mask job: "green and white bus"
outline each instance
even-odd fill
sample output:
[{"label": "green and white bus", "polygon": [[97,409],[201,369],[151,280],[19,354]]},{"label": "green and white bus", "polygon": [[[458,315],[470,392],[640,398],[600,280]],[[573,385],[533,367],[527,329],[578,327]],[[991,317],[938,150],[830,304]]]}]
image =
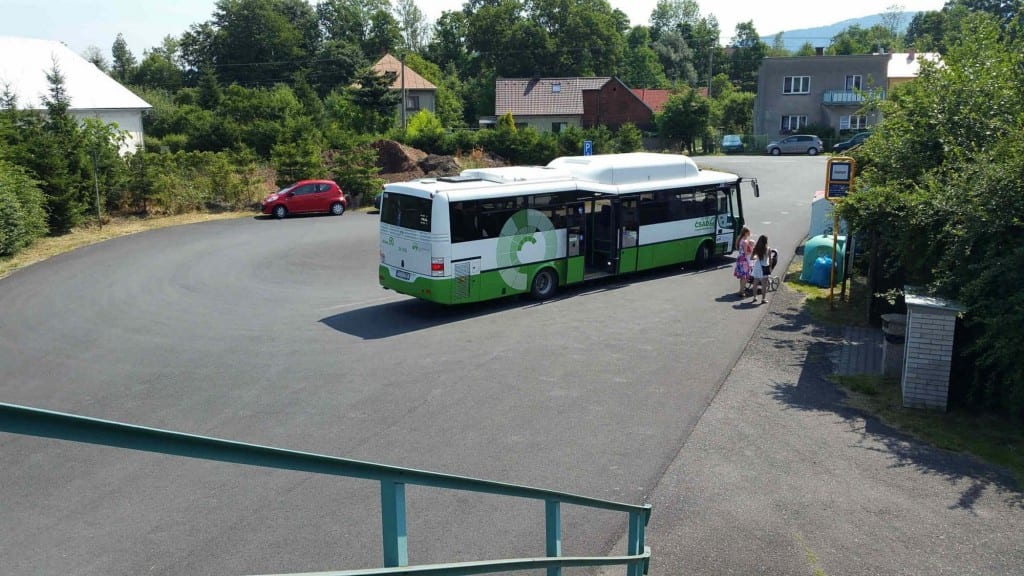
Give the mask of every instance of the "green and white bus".
[{"label": "green and white bus", "polygon": [[459,176],[428,178],[385,186],[380,215],[380,284],[386,289],[443,304],[469,303],[528,292],[538,299],[549,298],[561,287],[597,278],[686,263],[704,266],[713,258],[733,251],[735,237],[744,221],[740,184],[749,179],[757,196],[757,181],[726,173],[699,169],[689,157],[649,152],[556,158],[545,167],[506,167],[464,170]]}]

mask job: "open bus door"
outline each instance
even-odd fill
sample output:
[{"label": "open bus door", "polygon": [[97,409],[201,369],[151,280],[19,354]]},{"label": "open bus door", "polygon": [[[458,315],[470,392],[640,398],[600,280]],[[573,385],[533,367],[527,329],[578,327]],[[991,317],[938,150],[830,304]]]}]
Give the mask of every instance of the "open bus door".
[{"label": "open bus door", "polygon": [[574,202],[566,205],[566,225],[567,239],[566,262],[566,275],[565,282],[569,284],[582,281],[585,275],[585,263],[588,253],[587,246],[590,233],[587,228],[586,207],[586,202]]},{"label": "open bus door", "polygon": [[639,239],[639,218],[638,209],[639,197],[632,197],[618,198],[612,201],[615,208],[618,246],[615,272],[622,273],[633,272],[637,270]]},{"label": "open bus door", "polygon": [[728,211],[726,216],[720,208],[719,212],[718,235],[716,242],[720,248],[725,243],[725,254],[730,253],[737,248],[734,244],[737,240],[741,229],[745,224],[746,220],[744,215],[742,183],[750,184],[754,197],[759,199],[760,193],[759,186],[756,178],[740,178],[730,190],[728,194]]},{"label": "open bus door", "polygon": [[613,202],[612,198],[598,198],[590,200],[588,219],[590,223],[591,238],[588,239],[588,254],[586,276],[587,278],[617,273],[618,269],[620,242],[620,232],[617,212],[618,204]]}]

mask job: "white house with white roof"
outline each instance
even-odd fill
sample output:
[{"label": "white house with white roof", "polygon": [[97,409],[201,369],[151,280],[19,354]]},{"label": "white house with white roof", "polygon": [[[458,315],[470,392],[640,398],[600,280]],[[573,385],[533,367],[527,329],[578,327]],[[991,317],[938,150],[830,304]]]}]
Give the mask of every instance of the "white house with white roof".
[{"label": "white house with white roof", "polygon": [[50,86],[47,76],[56,65],[63,77],[70,104],[68,113],[80,120],[89,117],[96,118],[107,124],[115,124],[119,129],[128,132],[128,138],[121,151],[123,155],[143,147],[142,113],[151,108],[149,104],[84,58],[57,41],[6,36],[0,36],[0,89],[5,88],[15,95],[19,109],[45,111],[44,99],[49,96]]}]

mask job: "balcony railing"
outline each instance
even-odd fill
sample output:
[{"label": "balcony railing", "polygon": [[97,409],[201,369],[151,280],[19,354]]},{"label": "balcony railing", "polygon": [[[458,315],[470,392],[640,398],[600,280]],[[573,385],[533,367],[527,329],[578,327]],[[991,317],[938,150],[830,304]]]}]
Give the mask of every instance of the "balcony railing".
[{"label": "balcony railing", "polygon": [[865,90],[861,91],[849,90],[828,90],[823,93],[823,105],[862,105],[870,99],[884,100],[886,97],[886,91],[881,89],[876,90]]},{"label": "balcony railing", "polygon": [[[651,552],[645,544],[645,531],[651,512],[650,504],[634,505],[550,490],[372,463],[145,427],[16,405],[0,403],[0,432],[48,438],[214,461],[317,474],[365,479],[380,482],[383,568],[331,571],[330,576],[374,576],[397,575],[463,576],[501,572],[546,570],[547,576],[561,576],[563,568],[625,566],[627,576],[641,576],[647,573]],[[544,502],[546,557],[501,559],[497,560],[409,566],[405,488],[407,484],[481,493]],[[628,515],[627,555],[588,557],[561,556],[561,504],[620,512]]]}]

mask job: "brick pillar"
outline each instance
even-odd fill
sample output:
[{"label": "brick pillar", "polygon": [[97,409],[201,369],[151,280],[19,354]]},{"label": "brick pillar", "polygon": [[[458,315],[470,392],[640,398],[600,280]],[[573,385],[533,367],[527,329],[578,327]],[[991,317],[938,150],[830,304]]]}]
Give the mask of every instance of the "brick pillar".
[{"label": "brick pillar", "polygon": [[901,381],[904,407],[935,409],[945,411],[947,407],[950,367],[952,355],[956,317],[965,310],[958,304],[940,299],[912,294],[908,289],[906,296],[907,312],[903,375]]}]

